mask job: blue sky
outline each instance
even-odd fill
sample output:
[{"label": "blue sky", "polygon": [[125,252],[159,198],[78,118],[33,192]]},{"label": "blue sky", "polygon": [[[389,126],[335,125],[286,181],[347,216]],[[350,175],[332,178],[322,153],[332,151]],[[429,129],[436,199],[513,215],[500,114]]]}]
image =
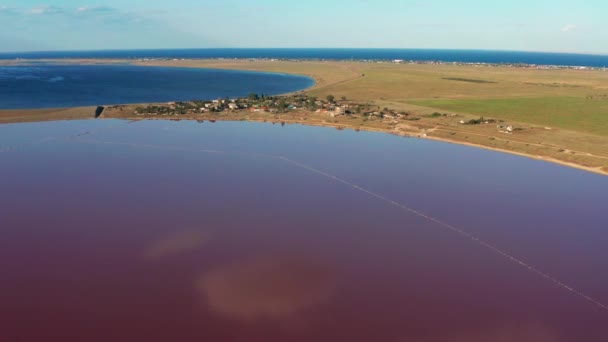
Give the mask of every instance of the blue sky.
[{"label": "blue sky", "polygon": [[120,49],[153,48],[256,47],[332,47],[486,49],[599,53],[608,53],[608,0],[515,0],[495,2],[486,0],[308,0],[301,1],[275,0],[107,0],[103,1],[87,0],[0,0],[0,51]]}]

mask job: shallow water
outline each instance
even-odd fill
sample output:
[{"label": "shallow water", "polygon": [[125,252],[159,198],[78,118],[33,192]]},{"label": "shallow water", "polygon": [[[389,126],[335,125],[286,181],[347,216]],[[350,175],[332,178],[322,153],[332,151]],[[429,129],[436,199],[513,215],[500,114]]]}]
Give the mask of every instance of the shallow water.
[{"label": "shallow water", "polygon": [[381,134],[292,125],[144,121],[90,120],[48,123],[0,125],[0,266],[3,274],[0,284],[0,341],[111,341],[348,341],[605,341],[608,336],[608,290],[607,178],[554,164],[468,147]]}]

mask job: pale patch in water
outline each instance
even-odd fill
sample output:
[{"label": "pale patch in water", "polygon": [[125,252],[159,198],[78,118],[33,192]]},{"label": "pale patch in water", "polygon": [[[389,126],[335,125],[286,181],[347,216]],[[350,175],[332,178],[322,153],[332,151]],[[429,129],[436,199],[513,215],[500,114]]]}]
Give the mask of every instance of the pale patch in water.
[{"label": "pale patch in water", "polygon": [[39,80],[40,78],[39,76],[31,75],[22,75],[24,76],[19,76],[15,77],[15,79],[20,80]]},{"label": "pale patch in water", "polygon": [[53,77],[48,80],[48,82],[53,83],[63,81],[65,80],[65,78],[61,76],[56,76],[58,77]]},{"label": "pale patch in water", "polygon": [[497,342],[510,342],[514,341],[523,342],[556,342],[560,341],[556,333],[549,329],[541,325],[534,325],[522,323],[521,325],[507,325],[491,329],[485,329],[480,332],[468,334],[459,338],[452,338],[451,341],[458,342],[484,342],[488,341]]},{"label": "pale patch in water", "polygon": [[332,296],[335,287],[331,277],[331,273],[325,266],[300,259],[288,258],[265,258],[229,266],[212,271],[200,278],[196,285],[198,289],[204,293],[211,309],[219,314],[232,318],[247,320],[262,318],[283,318],[295,315],[300,312],[323,304]]},{"label": "pale patch in water", "polygon": [[556,332],[543,325],[533,324],[522,322],[520,324],[506,323],[502,325],[497,324],[492,327],[480,327],[479,330],[455,334],[447,332],[441,338],[433,337],[426,339],[406,339],[400,341],[405,342],[434,342],[438,341],[461,342],[557,342],[562,341]]},{"label": "pale patch in water", "polygon": [[192,230],[187,230],[173,233],[162,238],[145,248],[143,255],[144,259],[150,260],[154,260],[174,255],[199,248],[208,241],[210,237],[208,232]]}]

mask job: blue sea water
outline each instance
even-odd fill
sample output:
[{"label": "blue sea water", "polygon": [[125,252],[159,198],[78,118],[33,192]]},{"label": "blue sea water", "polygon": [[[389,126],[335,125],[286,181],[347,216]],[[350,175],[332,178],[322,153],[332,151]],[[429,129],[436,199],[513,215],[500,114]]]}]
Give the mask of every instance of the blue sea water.
[{"label": "blue sea water", "polygon": [[291,92],[307,88],[313,85],[314,81],[307,77],[272,73],[186,68],[142,67],[127,65],[61,65],[38,64],[25,66],[0,66],[0,109],[48,108],[82,106],[193,100],[198,99],[211,99],[229,97],[243,97],[252,92],[271,95]]},{"label": "blue sea water", "polygon": [[68,51],[0,53],[0,59],[14,59],[19,58],[28,59],[51,58],[268,58],[291,59],[362,60],[389,60],[398,59],[424,61],[464,62],[473,63],[518,63],[544,65],[603,67],[608,66],[608,55],[602,55],[512,51],[472,50],[419,49],[279,49],[273,48],[237,49],[218,48],[214,49],[171,49],[149,50],[117,50],[95,51]]},{"label": "blue sea water", "polygon": [[[300,90],[314,85],[311,78],[280,74],[201,69],[149,67],[145,68],[127,65],[59,65],[32,61],[18,66],[0,66],[0,109],[41,108],[171,101],[176,100],[209,99],[221,97],[240,97],[252,92],[268,94],[278,94]],[[108,59],[113,58],[135,59],[148,58],[266,58],[289,59],[349,60],[387,60],[400,59],[407,60],[482,63],[521,63],[530,64],[599,67],[608,66],[608,56],[575,54],[504,51],[467,50],[388,49],[178,49],[174,50],[128,50],[0,53],[0,59],[43,59],[88,58]]]}]

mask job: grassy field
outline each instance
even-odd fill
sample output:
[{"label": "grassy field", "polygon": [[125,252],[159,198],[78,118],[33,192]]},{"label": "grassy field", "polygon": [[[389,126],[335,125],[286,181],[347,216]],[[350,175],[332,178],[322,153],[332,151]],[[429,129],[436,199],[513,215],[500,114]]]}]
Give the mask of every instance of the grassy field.
[{"label": "grassy field", "polygon": [[[563,70],[541,70],[518,68],[445,65],[418,65],[414,64],[398,65],[387,63],[377,64],[373,63],[361,64],[362,71],[366,76],[351,82],[339,84],[314,91],[320,95],[331,93],[336,96],[349,96],[356,99],[367,100],[387,99],[401,101],[408,101],[414,99],[483,99],[537,97],[586,97],[592,95],[608,94],[608,72],[598,71]],[[478,80],[483,82],[465,82],[461,80]]]},{"label": "grassy field", "polygon": [[466,100],[435,100],[411,101],[415,104],[455,112],[472,114],[487,117],[491,117],[559,128],[591,133],[608,137],[608,99],[600,100],[593,100],[580,97],[543,97],[541,98],[520,98],[498,99]]}]

